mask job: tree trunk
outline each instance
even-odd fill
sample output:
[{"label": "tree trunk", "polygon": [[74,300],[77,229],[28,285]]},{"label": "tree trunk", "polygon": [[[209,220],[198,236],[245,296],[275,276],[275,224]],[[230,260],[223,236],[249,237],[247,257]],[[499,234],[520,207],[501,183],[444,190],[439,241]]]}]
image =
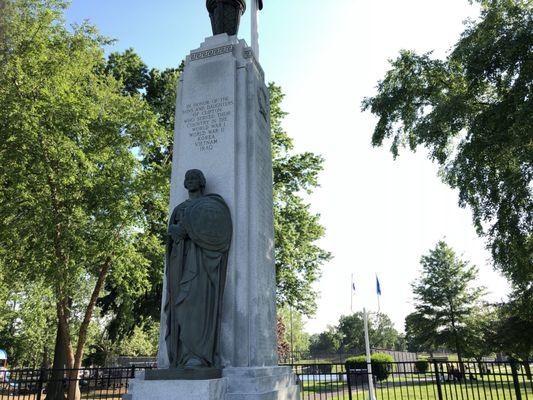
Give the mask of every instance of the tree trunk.
[{"label": "tree trunk", "polygon": [[83,351],[87,338],[87,333],[90,322],[92,318],[93,312],[100,293],[105,281],[106,276],[111,264],[111,257],[107,257],[100,269],[98,278],[85,313],[85,315],[79,330],[77,346],[70,373],[70,383],[68,393],[68,400],[79,400],[81,396],[79,387],[78,372],[81,367],[83,356]]},{"label": "tree trunk", "polygon": [[69,380],[68,391],[67,399],[70,400],[80,400],[81,398],[81,394],[79,386],[79,380],[78,369],[70,369],[68,375]]},{"label": "tree trunk", "polygon": [[525,369],[526,375],[528,380],[532,381],[532,373],[530,363],[528,358],[527,356],[523,359],[522,363]]},{"label": "tree trunk", "polygon": [[456,350],[458,358],[459,366],[462,378],[463,380],[465,377],[465,370],[462,358],[462,349],[460,345],[460,341],[458,332],[456,327],[455,314],[453,304],[450,300],[450,311],[451,323],[453,331],[454,338]]},{"label": "tree trunk", "polygon": [[65,396],[63,384],[64,376],[64,370],[66,367],[66,344],[63,338],[58,324],[54,351],[54,355],[51,378],[47,383],[46,393],[47,392],[46,400],[65,400]]},{"label": "tree trunk", "polygon": [[78,372],[75,368],[75,359],[70,336],[70,328],[68,319],[69,315],[69,307],[67,306],[68,302],[66,299],[62,299],[57,303],[58,325],[62,338],[64,339],[67,371],[66,375],[68,388],[67,393],[67,400],[81,400],[81,395],[79,389]]}]

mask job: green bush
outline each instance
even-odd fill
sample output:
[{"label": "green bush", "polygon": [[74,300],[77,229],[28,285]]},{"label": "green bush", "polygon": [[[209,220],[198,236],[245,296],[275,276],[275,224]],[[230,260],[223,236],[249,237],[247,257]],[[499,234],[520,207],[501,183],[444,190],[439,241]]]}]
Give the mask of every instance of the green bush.
[{"label": "green bush", "polygon": [[417,372],[424,374],[428,371],[429,367],[429,362],[426,360],[418,360],[416,361],[415,362],[415,368]]},{"label": "green bush", "polygon": [[[382,353],[373,353],[371,357],[372,374],[376,381],[381,381],[386,380],[392,371],[394,361],[393,357],[388,354]],[[366,369],[367,367],[366,356],[354,356],[346,359],[345,364],[347,370],[354,369]]]}]

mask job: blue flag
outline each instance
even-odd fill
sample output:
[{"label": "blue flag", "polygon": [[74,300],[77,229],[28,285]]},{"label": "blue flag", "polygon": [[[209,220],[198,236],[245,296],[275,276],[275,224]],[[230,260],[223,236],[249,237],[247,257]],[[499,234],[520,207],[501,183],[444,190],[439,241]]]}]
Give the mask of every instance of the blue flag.
[{"label": "blue flag", "polygon": [[352,292],[355,292],[356,290],[355,284],[356,283],[352,282]]},{"label": "blue flag", "polygon": [[377,276],[376,274],[376,292],[379,297],[381,294],[381,289],[379,280]]}]

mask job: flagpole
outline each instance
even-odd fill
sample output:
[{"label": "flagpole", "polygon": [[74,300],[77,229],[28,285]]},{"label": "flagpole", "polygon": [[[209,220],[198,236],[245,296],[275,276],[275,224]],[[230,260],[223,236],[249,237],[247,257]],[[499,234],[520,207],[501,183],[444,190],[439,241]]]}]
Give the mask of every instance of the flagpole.
[{"label": "flagpole", "polygon": [[368,380],[369,394],[369,400],[376,400],[374,392],[373,378],[372,371],[371,358],[369,338],[368,327],[368,315],[366,309],[367,308],[363,308],[364,318],[364,325],[365,345],[366,349],[367,367]]},{"label": "flagpole", "polygon": [[258,0],[251,0],[251,35],[252,49],[254,53],[256,60],[259,61],[259,51],[258,18]]}]

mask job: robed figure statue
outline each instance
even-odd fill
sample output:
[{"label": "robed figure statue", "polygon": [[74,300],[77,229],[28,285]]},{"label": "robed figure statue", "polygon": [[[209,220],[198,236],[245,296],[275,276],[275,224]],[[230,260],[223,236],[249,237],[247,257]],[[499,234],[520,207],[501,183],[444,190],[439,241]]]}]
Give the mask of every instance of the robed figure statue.
[{"label": "robed figure statue", "polygon": [[165,335],[170,368],[192,367],[199,368],[215,368],[220,366],[219,349],[219,340],[220,314],[226,274],[228,254],[232,233],[232,223],[229,209],[222,197],[215,194],[204,194],[206,182],[204,175],[200,170],[188,170],[185,176],[184,186],[188,190],[189,198],[174,208],[170,218],[168,230],[168,241],[166,249],[166,266],[167,294],[164,309],[167,319],[167,329]]}]

